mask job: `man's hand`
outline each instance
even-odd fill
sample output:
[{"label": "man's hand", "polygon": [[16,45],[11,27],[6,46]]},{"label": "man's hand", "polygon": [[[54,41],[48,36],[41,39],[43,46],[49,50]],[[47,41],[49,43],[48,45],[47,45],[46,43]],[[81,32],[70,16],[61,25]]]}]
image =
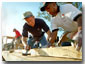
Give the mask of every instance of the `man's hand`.
[{"label": "man's hand", "polygon": [[56,39],[57,35],[57,32],[59,31],[54,31],[53,33],[52,31],[51,37],[49,39],[50,46],[54,46],[54,43]]},{"label": "man's hand", "polygon": [[49,29],[47,32],[48,38],[47,36],[47,41],[49,41],[49,39],[51,36],[51,31]]},{"label": "man's hand", "polygon": [[51,47],[55,47],[55,44],[53,43],[48,43],[48,48]]},{"label": "man's hand", "polygon": [[29,45],[26,45],[25,50],[30,50],[31,49]]},{"label": "man's hand", "polygon": [[25,48],[26,50],[30,48],[29,47],[27,44]]},{"label": "man's hand", "polygon": [[25,48],[29,47],[27,45],[27,37],[22,37],[22,42]]}]

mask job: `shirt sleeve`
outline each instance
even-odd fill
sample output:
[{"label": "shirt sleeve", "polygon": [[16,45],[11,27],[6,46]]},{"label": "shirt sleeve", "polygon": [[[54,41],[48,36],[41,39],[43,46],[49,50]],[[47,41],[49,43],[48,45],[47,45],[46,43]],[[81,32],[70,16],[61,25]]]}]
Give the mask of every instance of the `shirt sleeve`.
[{"label": "shirt sleeve", "polygon": [[44,20],[42,20],[41,25],[44,31],[47,32],[49,29],[48,25],[46,24]]},{"label": "shirt sleeve", "polygon": [[28,32],[26,23],[23,27],[23,29],[22,36],[27,37],[28,37]]}]

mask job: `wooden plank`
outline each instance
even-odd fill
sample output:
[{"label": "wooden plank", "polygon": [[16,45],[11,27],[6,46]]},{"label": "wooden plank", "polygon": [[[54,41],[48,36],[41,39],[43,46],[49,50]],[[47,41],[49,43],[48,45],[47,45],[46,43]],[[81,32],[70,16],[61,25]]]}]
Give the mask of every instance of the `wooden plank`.
[{"label": "wooden plank", "polygon": [[14,39],[16,37],[10,36],[3,36],[3,39],[5,37],[9,39]]},{"label": "wooden plank", "polygon": [[22,56],[22,51],[24,50],[16,50],[12,53],[9,53],[9,51],[4,51],[3,50],[2,55],[6,61],[82,61],[82,52],[77,52],[73,47],[69,46],[70,47],[60,47],[48,48],[34,49],[29,50],[31,51],[31,56],[27,55],[29,56]]},{"label": "wooden plank", "polygon": [[70,46],[68,47],[60,47],[48,48],[36,49],[35,50],[42,56],[48,56],[61,57],[71,58],[75,58],[82,59],[82,52],[80,52],[76,51],[74,47]]},{"label": "wooden plank", "polygon": [[1,52],[4,54],[2,54],[5,60],[8,61],[83,61],[81,59],[77,59],[67,58],[61,57],[63,58],[59,57],[53,57],[41,56],[29,56],[31,55],[26,56],[22,56],[22,53],[20,52],[9,53],[8,51]]},{"label": "wooden plank", "polygon": [[14,39],[16,37],[8,36],[7,35],[7,39]]}]

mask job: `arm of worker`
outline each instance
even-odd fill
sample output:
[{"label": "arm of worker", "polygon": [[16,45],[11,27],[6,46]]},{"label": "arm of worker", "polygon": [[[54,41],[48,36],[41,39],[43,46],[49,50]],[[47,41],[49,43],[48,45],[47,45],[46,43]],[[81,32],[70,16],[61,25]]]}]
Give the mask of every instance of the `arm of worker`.
[{"label": "arm of worker", "polygon": [[28,27],[27,29],[28,24],[26,22],[23,27],[22,36],[22,42],[26,50],[29,49],[29,45],[27,45],[28,33]]},{"label": "arm of worker", "polygon": [[48,35],[47,38],[47,42],[51,36],[51,32],[48,25],[46,24],[44,20],[41,20],[41,24],[40,25],[47,34]]},{"label": "arm of worker", "polygon": [[58,24],[56,20],[56,18],[53,18],[51,22],[51,24],[52,32],[51,37],[49,41],[50,42],[53,47],[54,45],[54,43],[57,37],[58,32],[59,28],[58,30]]},{"label": "arm of worker", "polygon": [[14,36],[13,41],[15,44],[16,42],[16,36]]},{"label": "arm of worker", "polygon": [[46,32],[48,36],[47,35],[47,40],[48,42],[51,36],[51,31],[49,30]]},{"label": "arm of worker", "polygon": [[61,46],[61,43],[66,41],[70,39],[66,36],[71,32],[68,32],[64,33],[64,34],[58,42],[58,46]]},{"label": "arm of worker", "polygon": [[26,50],[30,48],[29,47],[27,44],[27,38],[29,37],[22,37],[22,42]]},{"label": "arm of worker", "polygon": [[56,30],[52,32],[51,37],[49,40],[50,44],[51,42],[51,46],[52,46],[56,39],[58,30]]},{"label": "arm of worker", "polygon": [[16,35],[15,35],[13,39],[16,39]]}]

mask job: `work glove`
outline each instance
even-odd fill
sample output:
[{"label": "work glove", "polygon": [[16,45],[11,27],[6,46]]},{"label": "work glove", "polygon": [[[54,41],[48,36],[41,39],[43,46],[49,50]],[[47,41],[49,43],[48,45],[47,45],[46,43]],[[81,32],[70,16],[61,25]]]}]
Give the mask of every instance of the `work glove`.
[{"label": "work glove", "polygon": [[34,45],[37,49],[39,46],[39,41],[36,41],[34,44]]}]

